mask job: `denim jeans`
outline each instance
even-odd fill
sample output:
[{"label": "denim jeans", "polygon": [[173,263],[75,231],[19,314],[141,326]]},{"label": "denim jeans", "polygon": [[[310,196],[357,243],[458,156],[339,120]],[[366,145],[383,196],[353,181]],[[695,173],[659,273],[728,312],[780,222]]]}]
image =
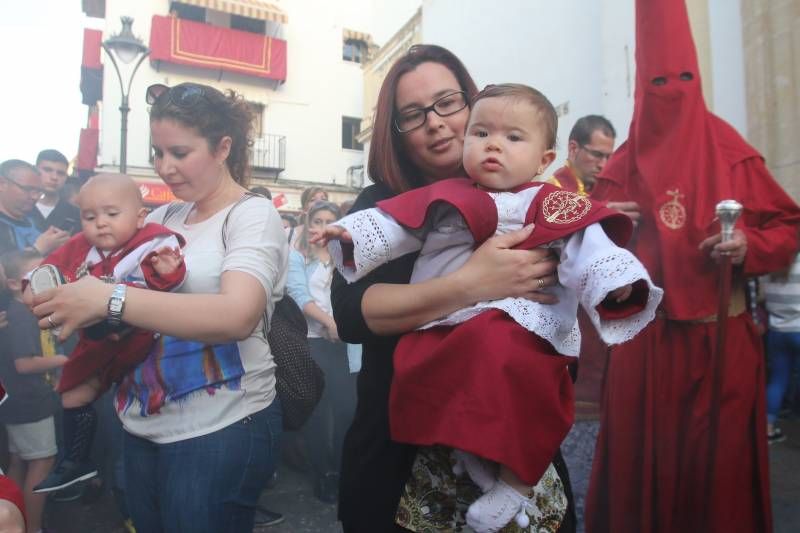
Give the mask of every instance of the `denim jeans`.
[{"label": "denim jeans", "polygon": [[282,413],[278,397],[270,406],[214,433],[168,444],[158,444],[126,433],[124,443],[126,499],[137,533],[252,533],[255,506],[261,493],[275,470],[277,446],[282,428]]},{"label": "denim jeans", "polygon": [[769,379],[766,387],[767,405],[767,417],[769,423],[774,423],[778,416],[795,367],[800,364],[800,332],[781,332],[770,329],[767,333],[767,349],[769,360]]}]

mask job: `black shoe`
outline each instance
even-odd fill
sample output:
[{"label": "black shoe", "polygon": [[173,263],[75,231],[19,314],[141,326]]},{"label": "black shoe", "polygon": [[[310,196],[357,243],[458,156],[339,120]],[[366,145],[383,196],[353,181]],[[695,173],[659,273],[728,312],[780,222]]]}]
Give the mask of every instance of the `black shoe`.
[{"label": "black shoe", "polygon": [[33,493],[44,493],[59,490],[70,486],[78,482],[97,476],[97,469],[91,465],[76,463],[70,460],[64,459],[57,464],[56,466],[41,483],[34,487]]},{"label": "black shoe", "polygon": [[282,514],[269,510],[263,507],[256,507],[254,525],[258,527],[266,527],[276,525],[282,523],[285,519]]},{"label": "black shoe", "polygon": [[85,487],[85,483],[75,483],[70,486],[56,492],[52,493],[51,498],[53,501],[62,503],[65,502],[69,502],[81,499],[84,493]]}]

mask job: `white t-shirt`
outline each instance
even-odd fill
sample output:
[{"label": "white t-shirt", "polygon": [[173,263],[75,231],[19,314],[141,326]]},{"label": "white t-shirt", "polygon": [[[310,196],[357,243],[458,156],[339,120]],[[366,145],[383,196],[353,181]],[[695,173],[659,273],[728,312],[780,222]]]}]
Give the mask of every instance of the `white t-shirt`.
[{"label": "white t-shirt", "polygon": [[[158,443],[169,443],[212,433],[270,405],[275,397],[275,364],[263,331],[263,319],[247,340],[212,346],[163,336],[145,361],[128,374],[117,390],[116,405],[125,429],[131,433]],[[193,206],[190,202],[182,205],[164,222],[166,205],[147,216],[149,221],[158,222],[183,235],[187,244],[183,249],[189,275],[178,292],[193,293],[215,293],[219,291],[221,274],[228,270],[248,273],[260,282],[267,296],[267,314],[271,317],[275,302],[283,298],[287,273],[288,247],[279,215],[270,200],[254,196],[235,207],[227,224],[225,247],[222,241],[223,222],[233,206],[225,208],[205,221],[194,224],[184,223]]]},{"label": "white t-shirt", "polygon": [[55,204],[51,205],[45,204],[40,201],[36,203],[36,207],[45,220],[55,208]]}]

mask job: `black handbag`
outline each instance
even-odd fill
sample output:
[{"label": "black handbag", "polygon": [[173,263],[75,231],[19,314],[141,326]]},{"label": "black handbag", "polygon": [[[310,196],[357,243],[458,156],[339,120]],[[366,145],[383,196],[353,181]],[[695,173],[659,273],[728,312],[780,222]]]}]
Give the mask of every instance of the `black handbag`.
[{"label": "black handbag", "polygon": [[[308,419],[321,398],[324,387],[324,373],[311,356],[307,335],[307,323],[303,312],[290,296],[284,295],[280,301],[276,302],[272,317],[269,323],[266,311],[264,312],[263,333],[269,344],[276,366],[276,391],[280,400],[283,414],[283,428],[289,430],[299,430]],[[226,231],[230,215],[237,206],[250,198],[258,195],[246,193],[229,211],[222,226],[222,238],[223,248],[227,250]],[[166,211],[164,222],[176,212],[178,204],[171,204]]]},{"label": "black handbag", "polygon": [[283,412],[283,428],[289,430],[300,429],[310,416],[320,400],[324,387],[324,373],[311,356],[307,335],[307,323],[304,315],[299,307],[291,297],[286,295],[276,303],[267,337],[276,365],[276,390],[279,396]]}]

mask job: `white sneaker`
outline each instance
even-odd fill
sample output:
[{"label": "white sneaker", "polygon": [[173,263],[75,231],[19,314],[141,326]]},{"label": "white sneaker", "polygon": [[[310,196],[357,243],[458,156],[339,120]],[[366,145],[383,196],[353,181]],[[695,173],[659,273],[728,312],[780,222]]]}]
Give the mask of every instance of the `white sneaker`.
[{"label": "white sneaker", "polygon": [[452,470],[456,475],[460,475],[465,471],[476,485],[485,493],[494,487],[497,480],[496,474],[487,462],[481,458],[473,454],[461,450],[453,449],[453,455],[455,462]]},{"label": "white sneaker", "polygon": [[495,533],[507,525],[515,517],[519,526],[525,529],[529,524],[529,517],[524,511],[531,506],[531,501],[502,480],[498,479],[493,488],[470,505],[466,517],[467,524],[477,533]]}]

